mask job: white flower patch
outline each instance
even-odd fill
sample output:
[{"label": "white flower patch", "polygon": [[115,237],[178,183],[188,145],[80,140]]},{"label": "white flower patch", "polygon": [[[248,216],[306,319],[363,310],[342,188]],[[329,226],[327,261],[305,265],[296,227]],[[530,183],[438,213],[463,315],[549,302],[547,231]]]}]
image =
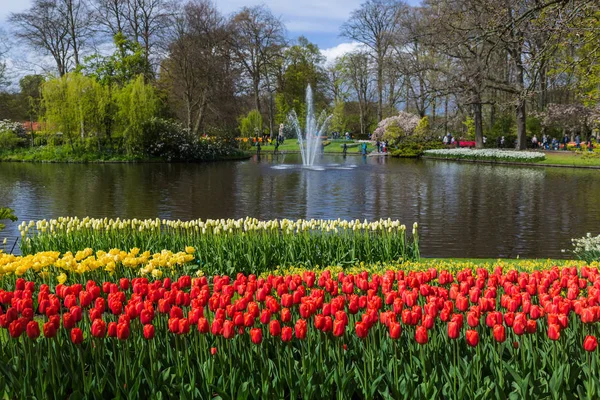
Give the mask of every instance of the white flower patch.
[{"label": "white flower patch", "polygon": [[600,259],[600,235],[596,236],[592,236],[589,232],[585,237],[576,239],[572,239],[573,244],[574,248],[573,253],[579,258],[587,261],[588,262],[596,261]]},{"label": "white flower patch", "polygon": [[532,162],[536,162],[545,160],[545,155],[542,153],[526,151],[516,151],[493,149],[477,149],[460,148],[456,149],[442,149],[426,150],[424,153],[425,156],[439,157],[453,159],[476,160],[499,161]]}]

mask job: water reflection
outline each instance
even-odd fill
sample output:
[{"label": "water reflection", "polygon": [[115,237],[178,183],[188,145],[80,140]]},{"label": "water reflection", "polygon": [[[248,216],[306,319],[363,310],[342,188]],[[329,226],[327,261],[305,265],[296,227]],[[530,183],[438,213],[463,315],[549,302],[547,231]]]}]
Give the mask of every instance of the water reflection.
[{"label": "water reflection", "polygon": [[[466,164],[438,161],[397,160],[384,157],[325,156],[321,162],[335,166],[321,171],[299,168],[300,156],[288,155],[266,155],[246,161],[203,164],[128,164],[88,165],[0,163],[0,204],[14,208],[21,220],[51,218],[66,215],[101,217],[152,218],[157,217],[174,219],[243,217],[249,215],[262,219],[285,218],[399,219],[409,227],[416,220],[420,225],[422,253],[427,256],[474,257],[562,257],[561,249],[570,247],[570,238],[597,231],[600,215],[597,199],[600,194],[600,176],[596,171]],[[17,237],[16,224],[11,224],[4,235]]]}]

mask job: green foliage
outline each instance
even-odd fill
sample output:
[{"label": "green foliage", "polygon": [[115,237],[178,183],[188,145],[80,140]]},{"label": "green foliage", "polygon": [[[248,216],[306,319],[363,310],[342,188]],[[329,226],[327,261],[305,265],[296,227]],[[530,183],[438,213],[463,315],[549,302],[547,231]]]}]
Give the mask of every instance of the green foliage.
[{"label": "green foliage", "polygon": [[250,138],[251,137],[261,136],[263,132],[263,121],[262,116],[258,110],[254,109],[249,112],[246,117],[241,117],[239,121],[239,129],[242,137]]},{"label": "green foliage", "polygon": [[[14,213],[14,210],[13,210],[9,208],[2,207],[1,209],[0,207],[0,221],[5,220],[15,221],[18,219],[17,218]],[[0,231],[1,231],[5,228],[5,224],[0,223]]]},{"label": "green foliage", "polygon": [[527,117],[526,122],[526,129],[528,136],[538,135],[537,136],[541,144],[541,137],[542,126],[541,121],[539,118],[535,117]]},{"label": "green foliage", "polygon": [[140,75],[147,76],[151,69],[145,56],[142,46],[137,42],[129,40],[121,33],[117,33],[113,39],[116,50],[111,56],[103,56],[97,53],[85,58],[84,64],[80,67],[80,71],[86,75],[92,77],[105,86],[116,85],[120,87],[135,79]]},{"label": "green foliage", "polygon": [[327,104],[325,97],[322,92],[321,88],[327,79],[321,66],[325,60],[317,45],[310,42],[304,37],[300,37],[297,44],[290,47],[286,50],[284,55],[282,69],[284,71],[279,83],[279,88],[276,98],[277,114],[276,119],[277,123],[286,122],[288,113],[293,110],[297,113],[299,120],[302,124],[306,117],[306,111],[305,98],[307,85],[311,84],[314,94],[314,99],[315,109],[324,109]]},{"label": "green foliage", "polygon": [[73,141],[78,137],[83,141],[89,135],[99,135],[102,130],[106,112],[106,108],[108,93],[105,88],[96,81],[79,73],[69,73],[62,77],[51,79],[44,83],[42,87],[42,102],[44,109],[44,120],[53,131],[62,133],[74,147]]},{"label": "green foliage", "polygon": [[399,142],[400,138],[404,136],[406,136],[405,135],[404,131],[400,127],[396,125],[392,125],[387,128],[384,133],[383,138],[383,139],[392,143],[396,143]]},{"label": "green foliage", "polygon": [[469,117],[468,116],[464,122],[463,120],[463,124],[466,128],[466,138],[470,140],[474,140],[475,138],[475,122],[473,118]]},{"label": "green foliage", "polygon": [[345,101],[336,101],[333,108],[332,117],[329,126],[329,132],[338,132],[341,134],[345,133],[346,129],[345,106]]},{"label": "green foliage", "polygon": [[0,134],[0,151],[5,150],[13,150],[24,145],[25,141],[14,133],[10,131],[2,131]]},{"label": "green foliage", "polygon": [[431,130],[428,116],[424,116],[419,122],[415,129],[415,135],[416,137],[427,138],[431,135]]},{"label": "green foliage", "polygon": [[137,154],[143,151],[143,126],[155,116],[158,108],[158,99],[154,89],[151,85],[146,84],[142,75],[138,75],[136,79],[129,82],[119,91],[115,93],[115,102],[117,109],[117,124],[123,136],[127,154]]},{"label": "green foliage", "polygon": [[398,149],[391,152],[391,157],[406,158],[414,158],[422,156],[424,151],[434,149],[438,149],[443,148],[443,144],[438,140],[421,140],[417,137],[413,137],[405,140],[399,145]]}]

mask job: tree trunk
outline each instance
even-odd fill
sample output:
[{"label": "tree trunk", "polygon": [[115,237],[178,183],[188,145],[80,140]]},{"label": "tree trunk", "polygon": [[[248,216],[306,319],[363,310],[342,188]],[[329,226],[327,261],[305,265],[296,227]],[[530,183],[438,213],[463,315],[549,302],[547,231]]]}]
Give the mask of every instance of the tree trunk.
[{"label": "tree trunk", "polygon": [[540,70],[540,91],[539,95],[538,104],[539,111],[543,111],[544,110],[547,103],[547,95],[548,85],[547,78],[546,67],[547,66],[543,65]]},{"label": "tree trunk", "polygon": [[517,148],[520,150],[525,150],[527,146],[526,127],[526,103],[524,99],[519,98],[516,108],[516,112],[517,134],[518,139]]},{"label": "tree trunk", "polygon": [[519,90],[516,108],[517,138],[518,136],[517,148],[520,150],[525,150],[527,146],[526,127],[526,100],[523,95],[525,86],[524,77],[524,69],[521,49],[514,51],[513,55],[515,63],[517,75],[516,77],[517,81],[517,86]]},{"label": "tree trunk", "polygon": [[260,78],[256,76],[255,76],[253,80],[253,86],[255,101],[255,106],[256,110],[261,111],[260,106],[260,92],[259,94]]},{"label": "tree trunk", "polygon": [[479,149],[483,148],[483,129],[482,106],[480,96],[477,93],[476,97],[476,101],[473,105],[474,120],[475,128],[475,136],[476,148]]},{"label": "tree trunk", "polygon": [[378,123],[383,119],[383,57],[379,55],[378,59],[377,74],[378,99],[378,108],[377,112],[378,116]]},{"label": "tree trunk", "polygon": [[444,132],[446,136],[448,133],[448,105],[449,101],[448,96],[447,94],[444,99]]}]

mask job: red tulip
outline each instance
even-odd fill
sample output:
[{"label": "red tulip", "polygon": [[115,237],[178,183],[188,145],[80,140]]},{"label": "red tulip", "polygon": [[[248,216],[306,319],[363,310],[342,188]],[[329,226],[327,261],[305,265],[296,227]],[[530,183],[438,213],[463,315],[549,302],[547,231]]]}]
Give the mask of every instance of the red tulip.
[{"label": "red tulip", "polygon": [[12,338],[16,338],[20,337],[23,332],[25,331],[26,326],[19,318],[18,320],[12,321],[9,325],[9,333]]},{"label": "red tulip", "polygon": [[473,330],[467,330],[465,335],[467,344],[472,347],[476,347],[478,345],[479,339],[479,335],[477,331]]},{"label": "red tulip", "polygon": [[290,322],[291,320],[291,313],[289,309],[287,308],[282,308],[281,311],[281,321],[285,323]]},{"label": "red tulip", "polygon": [[27,336],[31,339],[37,339],[40,335],[40,330],[39,323],[36,321],[31,321],[27,324],[26,329]]},{"label": "red tulip", "polygon": [[595,351],[598,345],[597,337],[589,335],[585,337],[584,341],[583,346],[586,351],[591,352]]},{"label": "red tulip", "polygon": [[183,319],[179,319],[179,328],[177,333],[181,335],[184,335],[189,333],[190,331],[190,324],[188,320],[189,319],[181,318]]},{"label": "red tulip", "polygon": [[210,351],[213,356],[217,354],[217,348],[215,347],[211,347]]},{"label": "red tulip", "polygon": [[525,323],[521,320],[515,320],[512,328],[516,335],[520,335],[519,336],[524,334],[526,329],[526,321]]},{"label": "red tulip", "polygon": [[448,337],[451,339],[456,339],[459,337],[460,329],[457,323],[453,321],[452,321],[448,323],[448,327],[447,329],[448,333]]},{"label": "red tulip", "polygon": [[209,332],[209,327],[207,319],[203,317],[202,317],[198,319],[197,328],[200,333],[205,334]]},{"label": "red tulip", "polygon": [[271,335],[271,336],[275,337],[280,335],[281,333],[281,326],[278,320],[271,320],[269,324],[269,331]]},{"label": "red tulip", "polygon": [[113,321],[114,322],[110,322],[108,325],[107,331],[108,337],[117,337],[117,323]]},{"label": "red tulip", "polygon": [[391,322],[389,328],[389,333],[391,338],[394,339],[399,339],[401,334],[401,325],[397,322]]},{"label": "red tulip", "polygon": [[344,335],[346,326],[345,321],[336,319],[333,323],[333,335],[336,337],[340,337]]},{"label": "red tulip", "polygon": [[47,338],[51,338],[56,336],[57,330],[55,326],[52,322],[45,322],[43,326],[44,336]]},{"label": "red tulip", "polygon": [[558,340],[560,337],[560,326],[557,324],[550,324],[548,327],[548,337],[552,340]]},{"label": "red tulip", "polygon": [[211,326],[211,331],[212,335],[216,336],[218,335],[222,335],[223,331],[223,320],[219,319],[214,319]]},{"label": "red tulip", "polygon": [[260,328],[252,328],[250,331],[250,335],[251,339],[254,344],[260,344],[262,341],[262,329]]},{"label": "red tulip", "polygon": [[223,324],[223,337],[227,339],[232,339],[235,335],[235,327],[232,321],[228,320],[225,320]]},{"label": "red tulip", "polygon": [[140,322],[144,325],[150,324],[154,318],[154,312],[150,310],[145,309],[141,311],[140,316]]},{"label": "red tulip", "polygon": [[70,335],[72,343],[77,344],[81,344],[83,341],[83,334],[80,328],[73,328],[70,333]]},{"label": "red tulip", "polygon": [[144,337],[146,340],[150,340],[154,338],[155,334],[155,327],[151,324],[145,324],[143,328],[143,333]]},{"label": "red tulip", "polygon": [[307,330],[307,324],[306,320],[300,319],[298,319],[295,325],[295,335],[298,339],[302,340],[306,338]]},{"label": "red tulip", "polygon": [[168,328],[170,332],[174,333],[178,333],[179,331],[179,318],[175,318],[171,317],[168,321]]},{"label": "red tulip", "polygon": [[427,329],[423,326],[421,325],[416,328],[415,335],[415,339],[419,344],[423,345],[427,343],[428,341],[428,334]]},{"label": "red tulip", "polygon": [[289,342],[292,338],[292,328],[287,326],[286,326],[282,328],[281,333],[281,338],[283,342]]},{"label": "red tulip", "polygon": [[504,325],[498,324],[496,324],[493,328],[493,335],[496,341],[501,343],[505,341],[506,339],[506,334]]},{"label": "red tulip", "polygon": [[271,318],[271,313],[269,309],[263,309],[260,316],[260,322],[263,324],[268,324]]},{"label": "red tulip", "polygon": [[62,319],[64,328],[68,330],[69,329],[73,328],[75,325],[75,321],[71,313],[68,312],[64,314]]},{"label": "red tulip", "polygon": [[130,329],[129,324],[123,323],[119,323],[117,326],[117,338],[120,340],[126,340],[130,335]]},{"label": "red tulip", "polygon": [[106,332],[106,324],[103,320],[99,319],[97,319],[92,322],[91,331],[92,336],[99,338],[101,338],[105,336]]},{"label": "red tulip", "polygon": [[368,333],[368,326],[366,323],[362,322],[356,322],[355,327],[356,333],[358,337],[362,339],[367,337]]}]

